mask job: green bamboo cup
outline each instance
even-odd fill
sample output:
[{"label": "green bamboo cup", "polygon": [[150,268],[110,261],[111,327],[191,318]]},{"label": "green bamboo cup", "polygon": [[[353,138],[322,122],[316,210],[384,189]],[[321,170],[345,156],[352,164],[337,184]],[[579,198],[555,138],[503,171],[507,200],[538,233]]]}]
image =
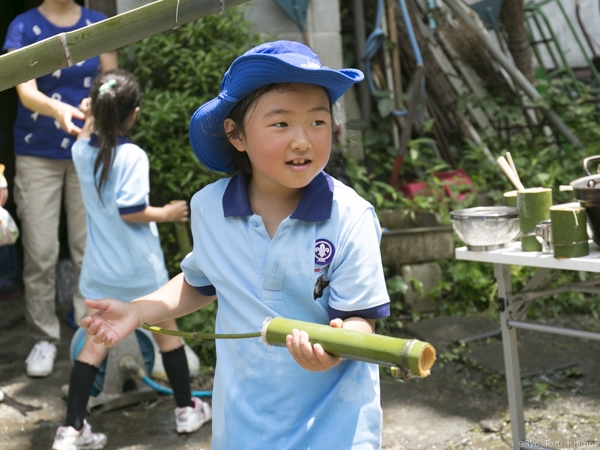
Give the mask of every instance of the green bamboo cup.
[{"label": "green bamboo cup", "polygon": [[431,344],[414,339],[404,339],[337,328],[319,324],[277,317],[263,322],[261,341],[273,346],[286,346],[286,336],[291,334],[293,329],[304,331],[308,334],[311,344],[319,343],[325,351],[332,355],[355,360],[369,362],[398,369],[398,378],[405,380],[416,377],[423,378],[429,375],[436,358],[436,353],[434,348]]},{"label": "green bamboo cup", "polygon": [[577,204],[569,203],[571,204],[557,205],[550,207],[550,213],[552,225],[552,237],[554,253],[554,257],[558,259],[580,257],[589,255],[589,237],[587,231],[585,208]]},{"label": "green bamboo cup", "polygon": [[[189,237],[188,226],[186,222],[174,222],[175,231],[177,240],[181,253],[184,257],[189,254],[192,250],[192,246]],[[169,203],[173,204],[182,200],[173,200]]]},{"label": "green bamboo cup", "polygon": [[529,252],[534,251],[538,252],[542,250],[542,246],[535,236],[535,229],[537,224],[545,220],[550,219],[550,208],[552,205],[552,190],[548,188],[531,188],[517,191],[517,204],[519,215],[519,221],[521,232],[521,247],[522,251]]},{"label": "green bamboo cup", "polygon": [[517,207],[517,192],[518,191],[514,190],[513,191],[509,191],[504,193],[503,196],[505,201],[505,205],[511,207]]}]

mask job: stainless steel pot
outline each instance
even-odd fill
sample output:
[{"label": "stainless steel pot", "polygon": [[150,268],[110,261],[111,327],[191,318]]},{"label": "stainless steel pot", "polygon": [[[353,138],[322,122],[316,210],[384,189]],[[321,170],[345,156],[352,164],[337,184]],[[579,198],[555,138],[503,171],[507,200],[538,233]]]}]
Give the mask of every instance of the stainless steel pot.
[{"label": "stainless steel pot", "polygon": [[582,206],[585,207],[589,228],[591,231],[593,241],[600,246],[600,173],[592,175],[588,167],[589,163],[596,161],[600,161],[600,155],[595,155],[584,159],[583,164],[583,169],[586,176],[575,180],[569,183],[573,188],[575,199],[579,201]]}]

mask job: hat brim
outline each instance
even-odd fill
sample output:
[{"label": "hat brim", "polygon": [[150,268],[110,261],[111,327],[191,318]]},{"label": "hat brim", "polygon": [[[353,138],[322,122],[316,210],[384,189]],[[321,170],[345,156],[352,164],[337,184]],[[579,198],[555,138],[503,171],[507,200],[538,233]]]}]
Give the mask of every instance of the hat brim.
[{"label": "hat brim", "polygon": [[189,128],[190,142],[196,156],[205,167],[218,172],[230,172],[234,170],[232,157],[227,145],[223,123],[235,105],[242,99],[253,91],[269,84],[282,83],[300,83],[321,86],[326,89],[333,104],[353,85],[363,80],[364,76],[361,71],[354,69],[344,69],[338,70],[322,67],[303,56],[293,53],[275,55],[271,54],[257,54],[249,55],[234,61],[225,77],[236,80],[228,83],[226,78],[223,83],[228,89],[215,98],[199,107],[192,116]]}]

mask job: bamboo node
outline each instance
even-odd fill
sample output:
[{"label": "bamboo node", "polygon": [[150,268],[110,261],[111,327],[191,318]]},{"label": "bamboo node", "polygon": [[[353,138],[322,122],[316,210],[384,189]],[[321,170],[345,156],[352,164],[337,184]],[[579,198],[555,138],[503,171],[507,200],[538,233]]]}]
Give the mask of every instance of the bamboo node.
[{"label": "bamboo node", "polygon": [[68,65],[69,68],[73,65],[69,48],[66,37],[66,33],[60,33],[58,36],[59,39]]}]

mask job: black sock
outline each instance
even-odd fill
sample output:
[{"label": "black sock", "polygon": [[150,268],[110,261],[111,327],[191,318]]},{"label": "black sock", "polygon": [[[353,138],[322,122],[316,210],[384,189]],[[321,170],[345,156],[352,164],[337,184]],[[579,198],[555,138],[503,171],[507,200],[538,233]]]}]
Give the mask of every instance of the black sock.
[{"label": "black sock", "polygon": [[98,368],[89,364],[76,360],[71,371],[67,404],[67,409],[66,426],[70,426],[77,430],[81,430],[84,422],[87,403],[89,399],[95,377],[98,371]]},{"label": "black sock", "polygon": [[184,347],[184,345],[174,350],[163,353],[161,351],[163,365],[173,392],[177,407],[192,407],[193,403],[191,397],[191,393],[189,369]]}]

